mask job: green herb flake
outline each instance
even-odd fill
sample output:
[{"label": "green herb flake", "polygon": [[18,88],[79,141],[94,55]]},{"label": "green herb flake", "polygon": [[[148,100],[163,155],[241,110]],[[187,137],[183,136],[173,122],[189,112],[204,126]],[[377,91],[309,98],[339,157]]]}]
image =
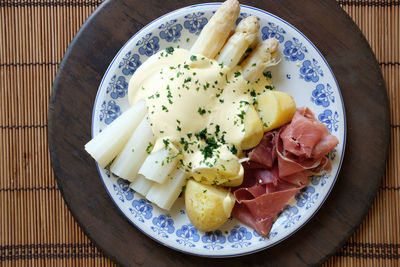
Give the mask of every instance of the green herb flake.
[{"label": "green herb flake", "polygon": [[272,74],[271,71],[267,71],[263,72],[263,75],[267,78],[271,79],[272,78]]},{"label": "green herb flake", "polygon": [[207,111],[203,108],[199,107],[198,109],[198,113],[201,115],[204,115],[206,112]]},{"label": "green herb flake", "polygon": [[196,55],[192,55],[190,58],[191,61],[197,61],[197,56]]},{"label": "green herb flake", "polygon": [[163,142],[166,148],[168,147],[169,143],[169,139],[163,139]]},{"label": "green herb flake", "polygon": [[168,47],[167,46],[166,51],[168,54],[172,54],[174,52],[174,48],[172,47]]},{"label": "green herb flake", "polygon": [[235,155],[237,155],[237,151],[238,152],[236,147],[234,146],[236,145],[233,145],[229,148],[231,152]]},{"label": "green herb flake", "polygon": [[234,75],[234,77],[239,77],[241,74],[241,72],[237,71],[239,72],[235,72]]},{"label": "green herb flake", "polygon": [[150,142],[149,141],[147,148],[146,147],[146,151],[149,155],[151,153],[151,149],[153,146],[154,145]]}]

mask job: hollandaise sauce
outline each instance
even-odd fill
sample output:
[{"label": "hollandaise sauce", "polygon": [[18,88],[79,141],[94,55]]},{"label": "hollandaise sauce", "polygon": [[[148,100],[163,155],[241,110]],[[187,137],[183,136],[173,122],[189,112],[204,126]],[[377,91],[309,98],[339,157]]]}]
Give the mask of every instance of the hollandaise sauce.
[{"label": "hollandaise sauce", "polygon": [[242,142],[246,131],[245,127],[246,113],[249,107],[257,107],[256,97],[271,88],[270,80],[267,74],[252,82],[246,81],[242,76],[242,69],[238,66],[231,69],[201,55],[193,55],[184,49],[170,47],[150,57],[134,74],[130,81],[128,94],[130,105],[133,105],[142,99],[146,101],[147,109],[155,141],[149,144],[150,151],[154,152],[166,148],[174,147],[174,152],[179,159],[179,166],[195,178],[209,184],[222,184],[229,181],[239,174],[241,165],[237,162],[242,153]]}]

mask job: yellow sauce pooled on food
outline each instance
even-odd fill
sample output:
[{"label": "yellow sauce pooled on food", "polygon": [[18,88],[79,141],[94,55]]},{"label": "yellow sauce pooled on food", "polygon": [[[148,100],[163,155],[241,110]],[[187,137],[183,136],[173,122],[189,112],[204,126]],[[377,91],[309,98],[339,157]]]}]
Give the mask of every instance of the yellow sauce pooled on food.
[{"label": "yellow sauce pooled on food", "polygon": [[[143,98],[146,102],[155,140],[154,151],[173,145],[181,158],[180,165],[195,178],[209,184],[221,184],[230,180],[240,173],[240,164],[237,157],[242,153],[241,145],[245,132],[244,123],[246,112],[249,106],[255,104],[256,96],[268,90],[270,83],[268,78],[263,76],[256,82],[250,83],[242,78],[240,66],[230,69],[214,60],[206,58],[200,55],[190,55],[188,50],[168,48],[150,57],[134,74],[129,83],[128,97],[131,105]],[[214,177],[207,181],[201,176]],[[219,174],[211,174],[217,170]]]}]

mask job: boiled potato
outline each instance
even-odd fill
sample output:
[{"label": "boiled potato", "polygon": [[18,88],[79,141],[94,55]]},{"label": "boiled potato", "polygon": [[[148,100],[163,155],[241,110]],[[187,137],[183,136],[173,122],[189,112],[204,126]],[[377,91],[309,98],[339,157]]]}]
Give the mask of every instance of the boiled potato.
[{"label": "boiled potato", "polygon": [[192,224],[197,228],[204,231],[212,231],[217,229],[226,222],[230,215],[234,205],[235,201],[233,194],[227,190],[199,183],[193,180],[189,180],[187,183],[185,193],[185,205],[187,214]]},{"label": "boiled potato", "polygon": [[263,127],[263,123],[253,105],[250,105],[247,110],[244,119],[244,126],[245,132],[244,137],[241,144],[243,150],[247,150],[252,148],[259,144],[263,136],[264,132]]},{"label": "boiled potato", "polygon": [[241,172],[240,174],[241,165],[237,156],[231,152],[227,146],[220,146],[213,157],[205,160],[203,155],[201,151],[195,152],[192,157],[193,166],[191,174],[195,180],[204,184],[211,185],[220,185],[231,180],[240,179]]},{"label": "boiled potato", "polygon": [[231,178],[226,182],[222,184],[223,186],[234,187],[241,185],[243,181],[244,175],[244,170],[242,165],[240,163],[240,170],[237,176]]},{"label": "boiled potato", "polygon": [[257,98],[258,106],[257,108],[264,126],[264,132],[272,130],[278,128],[286,123],[290,122],[296,111],[296,105],[292,96],[286,93],[277,91],[268,91]]},{"label": "boiled potato", "polygon": [[197,181],[210,185],[220,185],[232,179],[240,179],[236,178],[239,174],[241,165],[238,161],[238,159],[233,158],[228,160],[221,159],[217,159],[216,164],[212,167],[206,166],[208,165],[203,164],[197,167],[193,168],[192,173],[193,178]]}]

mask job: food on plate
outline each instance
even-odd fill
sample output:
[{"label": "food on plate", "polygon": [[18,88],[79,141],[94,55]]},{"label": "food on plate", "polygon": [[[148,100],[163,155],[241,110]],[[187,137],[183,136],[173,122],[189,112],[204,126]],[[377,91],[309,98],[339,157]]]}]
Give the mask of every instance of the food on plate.
[{"label": "food on plate", "polygon": [[246,111],[246,113],[244,119],[244,126],[245,132],[241,145],[242,145],[242,149],[245,150],[250,149],[256,146],[261,140],[263,136],[264,132],[263,122],[262,121],[259,114],[256,110],[254,106],[249,106]]},{"label": "food on plate", "polygon": [[232,213],[235,218],[255,229],[260,235],[264,236],[268,234],[277,215],[297,192],[308,184],[311,175],[330,170],[330,160],[324,156],[338,144],[338,139],[330,134],[326,126],[317,121],[312,112],[307,108],[298,108],[291,122],[274,131],[267,132],[260,143],[248,153],[249,161],[243,164],[245,171],[244,181],[241,185],[233,190],[237,202]]},{"label": "food on plate", "polygon": [[306,185],[310,175],[330,169],[330,161],[324,156],[338,143],[336,137],[332,136],[324,125],[318,122],[308,108],[297,108],[292,95],[274,90],[270,76],[265,71],[267,67],[278,64],[278,40],[272,38],[258,42],[259,25],[257,17],[250,16],[241,20],[232,33],[240,8],[238,0],[227,0],[217,11],[206,25],[189,51],[178,47],[169,47],[151,56],[135,72],[129,82],[128,99],[131,107],[88,143],[85,147],[102,168],[107,166],[112,173],[130,182],[131,188],[162,209],[170,210],[176,199],[183,192],[188,219],[200,230],[209,231],[218,229],[231,215],[258,231],[263,236],[267,235],[277,215],[296,192]]},{"label": "food on plate", "polygon": [[145,101],[139,101],[136,105],[130,108],[122,114],[116,120],[100,133],[97,135],[85,145],[85,149],[97,162],[101,168],[104,168],[117,156],[128,141],[133,132],[146,114],[146,106]]},{"label": "food on plate", "polygon": [[199,229],[205,231],[211,231],[219,228],[231,216],[231,212],[235,204],[235,198],[229,190],[200,183],[190,179],[187,183],[185,191],[185,201],[187,214],[191,222]]},{"label": "food on plate", "polygon": [[286,93],[278,91],[268,91],[263,94],[257,97],[258,108],[258,112],[261,119],[264,127],[263,131],[269,131],[278,128],[291,121],[291,120],[295,113],[296,109],[296,105],[292,96]]},{"label": "food on plate", "polygon": [[233,26],[235,23],[239,14],[240,8],[239,2],[236,0],[228,0],[223,3],[212,17],[204,27],[201,32],[198,38],[192,47],[190,53],[195,55],[199,54],[211,59],[215,57],[218,54],[228,38]]},{"label": "food on plate", "polygon": [[246,50],[254,44],[258,39],[258,33],[259,25],[257,17],[253,16],[249,16],[239,23],[235,30],[235,32],[228,40],[216,58],[219,63],[231,68],[235,67],[238,64],[245,54]]}]

